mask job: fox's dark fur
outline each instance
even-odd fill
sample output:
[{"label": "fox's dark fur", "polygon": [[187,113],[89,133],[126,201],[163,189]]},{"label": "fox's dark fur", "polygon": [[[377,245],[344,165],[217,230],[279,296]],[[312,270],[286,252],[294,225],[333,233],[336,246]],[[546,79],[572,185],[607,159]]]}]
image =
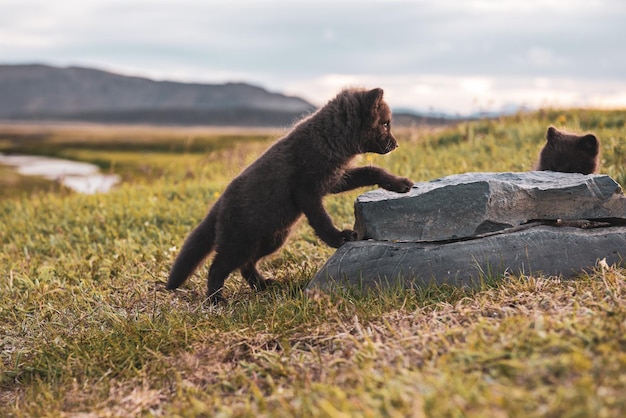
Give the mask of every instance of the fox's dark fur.
[{"label": "fox's dark fur", "polygon": [[546,170],[571,173],[593,174],[597,172],[599,168],[599,158],[600,144],[598,138],[592,134],[586,134],[581,136],[562,132],[551,126],[547,129],[546,138],[546,143],[540,153],[539,160],[534,169],[542,172]]},{"label": "fox's dark fur", "polygon": [[231,182],[207,215],[186,239],[172,267],[166,289],[174,289],[181,285],[214,249],[216,254],[209,270],[207,295],[212,303],[223,300],[221,293],[225,280],[232,271],[239,268],[243,277],[253,289],[264,289],[269,283],[256,268],[257,261],[281,248],[295,222],[304,214],[320,239],[330,246],[336,247],[357,238],[353,230],[337,230],[322,203],[323,196],[375,184],[392,191],[403,193],[408,192],[413,184],[409,179],[396,176],[378,167],[349,168],[349,163],[358,154],[369,152],[385,154],[397,148],[397,142],[390,130],[391,112],[383,97],[383,90],[345,89],[317,111],[301,121],[284,137],[279,140]]}]

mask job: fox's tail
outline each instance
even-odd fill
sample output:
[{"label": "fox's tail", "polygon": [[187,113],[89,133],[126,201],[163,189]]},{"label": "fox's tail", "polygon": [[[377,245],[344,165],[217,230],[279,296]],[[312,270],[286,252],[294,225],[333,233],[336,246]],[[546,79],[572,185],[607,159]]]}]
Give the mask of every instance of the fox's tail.
[{"label": "fox's tail", "polygon": [[215,210],[211,210],[203,220],[190,234],[185,241],[171,269],[166,287],[169,290],[175,289],[181,285],[193,272],[204,259],[209,255],[213,248],[215,243],[215,235],[216,215]]}]

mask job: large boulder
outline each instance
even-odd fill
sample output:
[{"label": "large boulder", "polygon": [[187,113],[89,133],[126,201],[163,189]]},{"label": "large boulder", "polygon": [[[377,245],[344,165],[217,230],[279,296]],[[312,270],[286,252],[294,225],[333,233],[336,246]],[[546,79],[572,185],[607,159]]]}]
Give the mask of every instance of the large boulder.
[{"label": "large boulder", "polygon": [[309,289],[329,289],[347,287],[359,289],[369,289],[399,285],[406,288],[420,286],[448,284],[457,286],[470,287],[481,284],[484,280],[502,277],[505,273],[558,275],[567,278],[593,268],[598,260],[605,259],[608,264],[619,263],[626,254],[626,227],[584,229],[565,227],[539,226],[511,233],[499,234],[479,239],[442,244],[380,241],[358,241],[346,243],[328,260],[309,285]]},{"label": "large boulder", "polygon": [[446,283],[463,286],[479,283],[486,277],[501,277],[504,273],[561,275],[568,277],[594,267],[598,259],[606,259],[607,263],[619,263],[626,254],[626,199],[619,184],[608,176],[547,172],[524,172],[520,173],[470,173],[445,177],[431,182],[417,183],[408,194],[399,194],[377,189],[361,195],[355,203],[355,228],[362,240],[345,244],[330,258],[309,284],[309,288],[327,289],[336,286],[354,286],[368,288],[398,284],[407,287]]}]

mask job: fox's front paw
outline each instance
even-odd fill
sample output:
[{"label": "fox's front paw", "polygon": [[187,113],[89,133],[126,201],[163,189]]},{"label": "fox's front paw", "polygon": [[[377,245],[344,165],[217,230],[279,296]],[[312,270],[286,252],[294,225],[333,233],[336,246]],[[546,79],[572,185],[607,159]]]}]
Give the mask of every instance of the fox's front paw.
[{"label": "fox's front paw", "polygon": [[342,230],[341,233],[342,240],[341,244],[343,244],[346,242],[353,241],[357,240],[357,235],[356,231],[350,230]]},{"label": "fox's front paw", "polygon": [[328,245],[334,248],[338,248],[346,242],[351,241],[355,241],[357,238],[357,233],[352,230],[345,230],[341,231],[338,231],[333,234],[332,240],[324,240]]},{"label": "fox's front paw", "polygon": [[356,232],[350,229],[345,229],[342,231],[338,231],[332,240],[333,241],[326,241],[327,244],[334,248],[339,248],[344,244],[349,241],[356,241],[357,237]]},{"label": "fox's front paw", "polygon": [[382,185],[385,189],[396,192],[401,193],[407,193],[413,187],[414,183],[408,178],[397,177],[393,179],[393,180],[386,184]]}]

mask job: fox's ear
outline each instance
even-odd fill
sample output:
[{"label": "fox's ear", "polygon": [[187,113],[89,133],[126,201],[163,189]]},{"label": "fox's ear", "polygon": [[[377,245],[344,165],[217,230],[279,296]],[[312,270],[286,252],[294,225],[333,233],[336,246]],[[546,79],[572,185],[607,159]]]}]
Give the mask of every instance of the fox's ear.
[{"label": "fox's ear", "polygon": [[376,88],[367,92],[365,97],[366,99],[365,101],[369,108],[371,108],[378,104],[381,101],[383,97],[383,90],[380,88]]},{"label": "fox's ear", "polygon": [[594,155],[597,154],[599,147],[599,142],[595,135],[591,134],[587,134],[579,139],[578,144],[579,148],[585,151],[590,154]]},{"label": "fox's ear", "polygon": [[553,143],[558,140],[559,136],[560,138],[560,133],[554,126],[550,126],[547,131],[546,136],[547,142],[549,143]]}]

